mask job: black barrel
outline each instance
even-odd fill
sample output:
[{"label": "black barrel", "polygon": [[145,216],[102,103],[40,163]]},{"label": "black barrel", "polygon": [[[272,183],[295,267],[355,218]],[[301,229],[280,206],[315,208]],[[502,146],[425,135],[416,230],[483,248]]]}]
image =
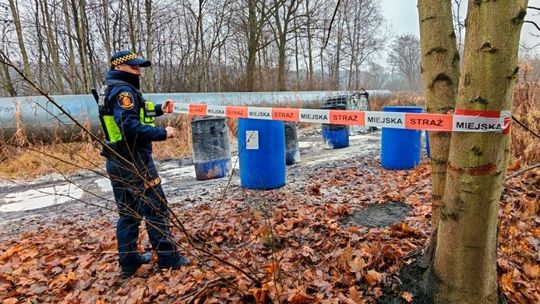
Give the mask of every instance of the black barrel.
[{"label": "black barrel", "polygon": [[285,143],[286,161],[286,165],[292,165],[300,162],[300,153],[299,148],[297,130],[295,122],[284,122],[285,132]]},{"label": "black barrel", "polygon": [[226,122],[226,118],[220,117],[200,117],[192,119],[191,123],[192,131],[193,155],[196,177],[197,180],[206,180],[224,177],[230,172],[231,166],[231,158],[229,142],[229,134]]}]

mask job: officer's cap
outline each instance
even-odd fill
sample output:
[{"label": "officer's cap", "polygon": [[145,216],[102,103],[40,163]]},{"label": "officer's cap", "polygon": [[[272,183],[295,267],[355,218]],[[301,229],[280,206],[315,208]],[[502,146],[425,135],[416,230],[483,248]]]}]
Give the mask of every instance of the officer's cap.
[{"label": "officer's cap", "polygon": [[131,51],[127,50],[122,50],[124,51],[119,51],[114,54],[111,58],[111,69],[119,65],[124,64],[133,65],[137,65],[141,67],[147,67],[151,66],[151,62],[145,59],[141,56]]}]

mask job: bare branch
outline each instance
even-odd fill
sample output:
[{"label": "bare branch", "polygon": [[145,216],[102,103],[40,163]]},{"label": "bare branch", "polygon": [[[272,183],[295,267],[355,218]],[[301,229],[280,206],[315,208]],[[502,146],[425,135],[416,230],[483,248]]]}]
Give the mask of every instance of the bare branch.
[{"label": "bare branch", "polygon": [[538,31],[540,31],[540,27],[534,22],[532,21],[526,20],[522,22],[525,23],[529,23],[534,25]]},{"label": "bare branch", "polygon": [[332,18],[329,25],[328,30],[328,34],[325,40],[325,42],[323,46],[323,49],[325,49],[327,45],[329,40],[332,27],[334,21],[338,11],[340,4],[341,0],[338,0],[335,7]]}]

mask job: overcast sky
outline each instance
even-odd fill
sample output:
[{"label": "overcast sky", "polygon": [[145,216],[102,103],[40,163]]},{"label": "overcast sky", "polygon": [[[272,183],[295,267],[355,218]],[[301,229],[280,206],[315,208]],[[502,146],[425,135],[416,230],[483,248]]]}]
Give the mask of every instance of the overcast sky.
[{"label": "overcast sky", "polygon": [[[391,26],[391,32],[399,35],[402,34],[412,33],[418,36],[419,32],[417,4],[417,0],[382,0],[382,6],[383,14]],[[529,46],[539,44],[540,42],[540,38],[531,36],[530,33],[540,34],[540,32],[531,24],[524,24],[522,32],[522,42]],[[525,19],[536,22],[540,27],[540,11],[528,10],[528,15]],[[529,6],[540,7],[540,0],[529,0]],[[466,7],[467,0],[462,0],[462,6]],[[540,46],[536,49],[536,53],[540,53]]]}]

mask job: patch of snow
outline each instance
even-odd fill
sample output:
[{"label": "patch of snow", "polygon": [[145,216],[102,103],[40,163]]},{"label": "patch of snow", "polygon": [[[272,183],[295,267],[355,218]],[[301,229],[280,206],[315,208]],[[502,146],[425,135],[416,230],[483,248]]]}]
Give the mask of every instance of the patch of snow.
[{"label": "patch of snow", "polygon": [[99,187],[100,191],[105,192],[111,192],[112,190],[112,188],[110,180],[107,178],[101,178],[94,181],[94,183]]},{"label": "patch of snow", "polygon": [[5,204],[0,205],[0,212],[8,212],[32,210],[50,206],[52,205],[61,204],[74,199],[80,199],[83,194],[83,190],[71,184],[65,184],[65,185],[49,187],[37,189],[33,189],[20,192],[12,193],[7,194],[2,200]]}]

